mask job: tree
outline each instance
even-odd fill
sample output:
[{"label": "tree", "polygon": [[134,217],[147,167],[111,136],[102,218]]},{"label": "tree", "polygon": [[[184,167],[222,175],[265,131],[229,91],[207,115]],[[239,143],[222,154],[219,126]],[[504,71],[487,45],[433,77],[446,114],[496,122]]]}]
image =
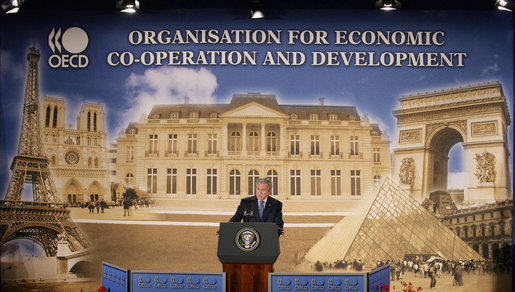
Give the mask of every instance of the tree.
[{"label": "tree", "polygon": [[122,195],[124,199],[137,200],[138,198],[138,196],[136,192],[133,188],[128,188]]}]

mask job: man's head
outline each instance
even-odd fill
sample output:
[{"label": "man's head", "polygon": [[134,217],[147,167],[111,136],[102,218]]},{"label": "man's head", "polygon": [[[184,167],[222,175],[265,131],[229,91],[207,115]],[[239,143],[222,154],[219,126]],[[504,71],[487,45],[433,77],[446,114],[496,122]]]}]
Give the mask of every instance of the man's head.
[{"label": "man's head", "polygon": [[258,178],[256,181],[256,196],[258,200],[262,200],[269,196],[271,192],[272,186],[271,182],[269,179],[265,178]]}]

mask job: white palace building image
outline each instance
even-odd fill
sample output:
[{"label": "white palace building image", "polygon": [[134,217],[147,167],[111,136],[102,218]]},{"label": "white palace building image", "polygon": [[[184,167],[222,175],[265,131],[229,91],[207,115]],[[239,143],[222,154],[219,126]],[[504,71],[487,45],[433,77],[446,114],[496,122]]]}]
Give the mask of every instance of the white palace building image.
[{"label": "white palace building image", "polygon": [[256,93],[234,95],[229,104],[189,104],[186,98],[184,104],[168,105],[156,105],[145,119],[132,123],[117,137],[116,154],[115,182],[146,191],[154,198],[217,198],[226,199],[255,194],[254,180],[259,177],[269,177],[273,183],[273,194],[280,199],[358,199],[391,173],[389,138],[375,124],[371,124],[366,117],[360,117],[355,107],[347,106],[327,106],[321,100],[320,105],[280,105],[274,95],[264,95]]}]

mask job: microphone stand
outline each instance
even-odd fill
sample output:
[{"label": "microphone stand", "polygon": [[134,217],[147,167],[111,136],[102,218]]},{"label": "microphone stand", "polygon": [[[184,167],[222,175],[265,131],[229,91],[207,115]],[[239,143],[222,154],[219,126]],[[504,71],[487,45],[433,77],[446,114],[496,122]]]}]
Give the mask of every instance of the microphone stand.
[{"label": "microphone stand", "polygon": [[252,218],[254,214],[253,215],[253,210],[244,210],[243,215],[243,222],[246,223],[250,222],[250,218]]}]

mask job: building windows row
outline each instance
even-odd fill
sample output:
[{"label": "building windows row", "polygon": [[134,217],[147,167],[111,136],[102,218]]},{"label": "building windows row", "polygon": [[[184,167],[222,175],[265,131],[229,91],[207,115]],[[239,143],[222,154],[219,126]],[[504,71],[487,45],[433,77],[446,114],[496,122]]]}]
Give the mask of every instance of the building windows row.
[{"label": "building windows row", "polygon": [[339,170],[331,170],[331,195],[341,196],[341,171]]},{"label": "building windows row", "polygon": [[187,153],[191,154],[196,153],[197,153],[197,134],[188,134],[188,144]]},{"label": "building windows row", "polygon": [[216,154],[217,152],[217,134],[208,134],[208,154]]},{"label": "building windows row", "polygon": [[511,246],[512,247],[511,241],[504,242],[495,242],[490,244],[486,243],[474,243],[472,247],[475,251],[479,253],[485,258],[491,258],[495,260],[503,260],[506,262],[512,258]]},{"label": "building windows row", "polygon": [[197,183],[197,169],[186,169],[186,194],[189,195],[193,195],[197,194],[197,187],[196,189]]},{"label": "building windows row", "polygon": [[[447,220],[448,224],[459,223],[467,223],[469,218],[473,220],[470,222],[474,222],[480,218],[482,222],[486,219],[495,219],[495,212],[488,212],[486,217],[485,218],[485,213],[481,213],[479,217],[479,214],[469,215],[468,216],[464,215],[460,217],[450,218]],[[505,214],[505,213],[504,210],[499,210],[498,215],[500,216],[497,218],[505,218],[505,215],[510,216],[511,218],[511,214]]]},{"label": "building windows row", "polygon": [[300,135],[291,135],[290,138],[290,154],[293,155],[300,155]]},{"label": "building windows row", "polygon": [[[198,173],[196,168],[190,168],[186,170],[185,190],[187,195],[196,195],[198,188]],[[240,171],[236,169],[232,169],[229,173],[229,195],[240,195],[242,192],[242,176]],[[311,196],[322,196],[322,174],[320,169],[310,170],[310,192]],[[217,169],[206,169],[206,194],[215,196],[218,192],[218,173]],[[332,196],[342,196],[342,174],[341,170],[330,170],[330,179],[331,183],[330,188]],[[177,168],[167,168],[166,175],[166,194],[177,194],[178,178]],[[290,169],[290,196],[301,196],[301,170],[297,169]],[[350,174],[351,196],[361,196],[361,174],[360,170],[351,170]],[[157,193],[158,179],[158,172],[157,168],[147,168],[147,191],[152,194]],[[256,181],[260,176],[259,172],[253,168],[247,175],[247,189],[249,195],[255,195]],[[279,190],[279,179],[277,170],[269,170],[265,175],[271,180],[272,188],[272,195],[278,196]],[[127,187],[134,187],[134,174],[128,173],[125,178]]]},{"label": "building windows row", "polygon": [[330,135],[330,154],[333,155],[340,155],[340,143],[339,136]]},{"label": "building windows row", "polygon": [[380,164],[381,162],[381,149],[379,148],[373,148],[373,163],[376,164]]},{"label": "building windows row", "polygon": [[151,168],[147,169],[147,192],[153,194],[157,193],[157,168]]},{"label": "building windows row", "polygon": [[217,169],[207,169],[207,194],[209,195],[213,195],[217,194]]},{"label": "building windows row", "polygon": [[98,157],[92,158],[93,157],[88,157],[88,167],[93,167],[98,168],[99,166],[99,159]]},{"label": "building windows row", "polygon": [[47,106],[45,116],[45,127],[47,128],[51,128],[49,127],[55,128],[57,127],[58,109],[57,107],[54,107],[53,111],[52,111],[50,106]]},{"label": "building windows row", "polygon": [[351,170],[351,195],[353,196],[357,196],[361,195],[361,177],[360,170]]},{"label": "building windows row", "polygon": [[[98,157],[92,158],[94,157],[88,157],[87,164],[88,162],[88,167],[93,168],[93,167],[96,168],[100,167],[100,161]],[[50,165],[55,166],[57,162],[56,159],[56,155],[51,155],[50,160]]]},{"label": "building windows row", "polygon": [[[279,147],[278,136],[276,132],[271,131],[266,133],[265,148],[267,152],[274,152],[278,151]],[[260,141],[259,134],[254,131],[250,131],[249,134],[246,145],[246,150],[254,153],[255,155],[260,149]],[[238,131],[231,131],[230,138],[228,148],[229,151],[242,151],[241,133]]]},{"label": "building windows row", "polygon": [[[197,169],[186,169],[186,195],[197,195]],[[177,194],[177,187],[178,181],[177,172],[177,168],[167,168],[166,189],[166,194]],[[207,194],[212,195],[217,194],[217,169],[207,169]],[[157,176],[157,169],[149,169],[149,180],[154,174],[155,170]],[[150,170],[153,170],[151,175]]]},{"label": "building windows row", "polygon": [[259,138],[258,133],[253,131],[249,133],[249,144],[247,145],[247,149],[250,151],[256,152],[260,150]]},{"label": "building windows row", "polygon": [[98,145],[99,143],[98,138],[94,137],[87,137],[87,145],[90,146],[100,146]]},{"label": "building windows row", "polygon": [[[486,237],[487,236],[506,235],[506,228],[505,223],[501,221],[497,224],[491,223],[487,225],[486,224],[482,224],[478,226],[477,225],[465,226],[460,227],[460,226],[454,228],[454,231],[457,236],[465,239],[468,238]],[[498,227],[496,229],[496,224]]]},{"label": "building windows row", "polygon": [[259,177],[259,172],[256,170],[251,170],[248,175],[248,194],[251,195],[255,195],[256,193],[256,187],[255,183],[256,181]]},{"label": "building windows row", "polygon": [[158,153],[158,135],[156,134],[150,134],[149,136],[149,140],[148,153]]},{"label": "building windows row", "polygon": [[177,169],[175,168],[168,168],[167,171],[167,188],[166,193],[169,194],[176,194],[177,192]]},{"label": "building windows row", "polygon": [[77,194],[68,194],[67,197],[67,202],[72,203],[76,203],[77,201]]},{"label": "building windows row", "polygon": [[[229,172],[229,195],[237,195],[241,194],[241,175],[239,170],[234,169]],[[256,189],[256,181],[260,176],[258,170],[251,170],[248,174],[248,180],[247,184],[248,188],[248,195],[255,195]],[[271,180],[272,188],[271,195],[278,195],[278,175],[277,171],[273,170],[269,170],[267,173],[267,177]]]},{"label": "building windows row", "polygon": [[97,113],[93,111],[93,115],[89,110],[87,113],[87,131],[97,131]]},{"label": "building windows row", "polygon": [[320,139],[319,135],[311,135],[310,152],[311,155],[320,155]]},{"label": "building windows row", "polygon": [[293,196],[300,196],[301,194],[301,175],[300,170],[296,169],[298,170],[291,169],[293,170],[290,170],[290,195]]},{"label": "building windows row", "polygon": [[131,162],[134,161],[134,146],[128,146],[127,145],[125,154],[126,156],[126,160],[127,162]]},{"label": "building windows row", "polygon": [[[76,126],[78,130],[87,130],[87,132],[96,132],[102,129],[102,121],[103,109],[96,109],[90,108],[88,109],[81,110],[79,117],[80,121],[80,125]],[[62,124],[65,111],[62,104],[46,104],[43,112],[44,116],[44,128],[57,128],[60,120],[61,122],[61,127],[64,127],[64,124]]]},{"label": "building windows row", "polygon": [[125,185],[129,188],[133,188],[134,186],[134,175],[132,173],[128,173],[126,176],[125,181]]},{"label": "building windows row", "polygon": [[[167,153],[177,155],[178,153],[178,134],[168,134],[168,138]],[[198,145],[197,134],[188,134],[187,139],[187,154],[194,154],[198,152]],[[150,134],[149,136],[148,153],[151,154],[158,154],[158,134]],[[213,154],[217,152],[217,134],[208,134],[208,154]],[[134,161],[134,150],[133,146],[127,146],[126,161]]]},{"label": "building windows row", "polygon": [[[257,155],[260,150],[260,142],[259,133],[250,130],[246,145],[246,149],[250,155]],[[268,152],[277,152],[279,149],[279,139],[276,132],[271,131],[266,134],[265,145],[264,149]],[[239,131],[232,131],[229,137],[228,152],[238,152],[242,150],[241,135]],[[330,135],[330,147],[329,151],[331,156],[340,156],[341,150],[340,136],[336,135]],[[178,133],[168,134],[167,154],[177,155],[178,151]],[[198,134],[187,134],[187,154],[194,154],[198,153]],[[310,156],[318,156],[321,154],[320,143],[320,135],[311,135],[309,152]],[[300,135],[290,135],[290,155],[297,156],[301,154],[300,147]],[[359,140],[359,136],[350,136],[350,158],[360,157]],[[158,154],[158,134],[149,134],[148,143],[148,154]],[[207,154],[216,154],[218,150],[217,134],[208,134],[208,140]],[[373,148],[373,160],[374,164],[381,164],[381,148]],[[126,161],[133,161],[134,157],[133,149],[127,149],[127,152],[132,151],[127,157]]]},{"label": "building windows row", "polygon": [[321,196],[321,170],[310,170],[311,186],[311,196]]}]

